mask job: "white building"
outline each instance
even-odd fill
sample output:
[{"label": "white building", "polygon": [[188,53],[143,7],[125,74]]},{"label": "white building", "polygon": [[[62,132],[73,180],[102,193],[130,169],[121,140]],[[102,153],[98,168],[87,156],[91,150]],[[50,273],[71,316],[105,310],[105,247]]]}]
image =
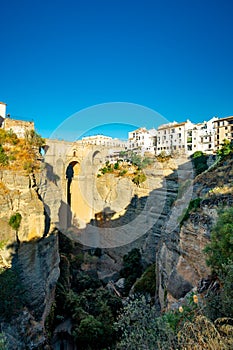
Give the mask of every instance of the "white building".
[{"label": "white building", "polygon": [[197,151],[202,151],[205,153],[214,153],[214,126],[213,122],[217,119],[215,117],[206,122],[195,124],[188,120],[185,122],[179,123],[175,122],[162,125],[158,128],[157,145],[156,154],[160,154],[163,150],[166,154],[177,153],[185,153],[190,155]]},{"label": "white building", "polygon": [[4,121],[6,116],[6,104],[4,102],[0,102],[0,127],[2,127]]},{"label": "white building", "polygon": [[195,153],[196,150],[201,151],[207,154],[211,154],[214,152],[215,148],[215,134],[214,123],[218,118],[214,117],[209,120],[210,121],[205,121],[202,123],[196,124],[193,130],[193,145],[192,149]]},{"label": "white building", "polygon": [[34,122],[30,121],[18,120],[10,118],[10,114],[6,115],[6,104],[2,102],[0,102],[0,128],[4,129],[6,131],[13,131],[19,138],[23,138],[25,137],[25,133],[31,130],[34,130]]},{"label": "white building", "polygon": [[147,130],[145,127],[140,128],[128,133],[128,147],[130,150],[139,152],[143,155],[146,151],[150,153],[155,154],[156,140],[157,131],[154,129]]},{"label": "white building", "polygon": [[116,147],[124,149],[128,148],[127,147],[127,141],[119,140],[121,139],[115,138],[113,139],[112,137],[101,135],[95,135],[91,136],[83,137],[81,141],[82,144],[89,144],[101,146],[112,147]]},{"label": "white building", "polygon": [[161,152],[165,152],[166,154],[170,154],[174,152],[179,153],[185,153],[190,150],[187,143],[187,139],[191,133],[189,132],[194,128],[194,124],[188,120],[185,122],[179,123],[175,122],[161,125],[162,126],[158,127],[157,142],[156,155],[160,154]]}]

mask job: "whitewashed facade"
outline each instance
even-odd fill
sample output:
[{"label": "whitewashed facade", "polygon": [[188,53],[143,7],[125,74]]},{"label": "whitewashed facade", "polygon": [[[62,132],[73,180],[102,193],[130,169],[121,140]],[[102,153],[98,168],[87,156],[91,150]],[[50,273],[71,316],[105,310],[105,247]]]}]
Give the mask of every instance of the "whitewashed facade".
[{"label": "whitewashed facade", "polygon": [[126,141],[121,140],[117,138],[113,138],[108,136],[100,135],[95,135],[91,136],[83,137],[81,141],[82,144],[89,144],[101,146],[112,147],[116,147],[124,149],[128,148],[127,147],[128,142]]},{"label": "whitewashed facade", "polygon": [[153,129],[147,130],[144,126],[133,131],[128,133],[128,149],[135,151],[143,155],[146,151],[150,153],[155,154],[156,141],[157,129]]},{"label": "whitewashed facade", "polygon": [[187,151],[188,151],[187,140],[188,135],[190,134],[190,130],[192,130],[194,124],[188,120],[185,122],[179,123],[175,122],[161,125],[158,129],[157,140],[156,154],[158,155],[162,152],[166,154],[170,154],[174,152],[177,153],[183,153]]}]

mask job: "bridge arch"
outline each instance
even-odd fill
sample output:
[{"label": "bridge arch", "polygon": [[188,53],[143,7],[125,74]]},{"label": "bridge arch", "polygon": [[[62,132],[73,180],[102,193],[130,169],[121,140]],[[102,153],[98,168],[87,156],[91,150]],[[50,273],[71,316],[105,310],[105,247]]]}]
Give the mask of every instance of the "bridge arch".
[{"label": "bridge arch", "polygon": [[80,162],[77,161],[77,160],[73,160],[69,162],[66,168],[67,189],[67,203],[70,207],[72,204],[72,192],[71,185],[74,178],[78,176],[80,172]]}]

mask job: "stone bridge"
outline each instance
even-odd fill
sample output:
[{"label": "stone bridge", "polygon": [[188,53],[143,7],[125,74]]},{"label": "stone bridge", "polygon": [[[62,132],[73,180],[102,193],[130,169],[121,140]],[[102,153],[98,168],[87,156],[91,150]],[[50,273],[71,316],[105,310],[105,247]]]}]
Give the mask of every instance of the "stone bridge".
[{"label": "stone bridge", "polygon": [[[114,155],[118,155],[122,148],[116,147],[111,147],[98,146],[90,144],[82,143],[82,141],[71,142],[47,139],[45,149],[44,164],[46,172],[45,177],[41,182],[41,188],[42,198],[49,209],[49,215],[56,224],[59,223],[59,227],[65,229],[71,225],[74,225],[83,229],[90,220],[95,218],[95,215],[104,209],[105,204],[96,187],[97,171],[104,165],[107,160],[111,160]],[[57,218],[57,213],[55,207],[59,213]],[[55,200],[56,205],[52,204]],[[57,208],[58,204],[61,207]]]}]

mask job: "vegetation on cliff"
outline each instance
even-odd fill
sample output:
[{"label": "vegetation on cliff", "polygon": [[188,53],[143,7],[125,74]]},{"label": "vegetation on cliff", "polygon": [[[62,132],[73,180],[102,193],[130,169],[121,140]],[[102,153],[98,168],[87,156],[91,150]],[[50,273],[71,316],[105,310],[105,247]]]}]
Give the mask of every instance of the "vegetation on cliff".
[{"label": "vegetation on cliff", "polygon": [[7,169],[19,170],[23,170],[29,173],[36,171],[40,168],[40,155],[39,150],[46,144],[43,138],[33,130],[26,131],[25,138],[19,139],[15,133],[11,131],[7,131],[3,129],[0,129],[0,168]]},{"label": "vegetation on cliff", "polygon": [[207,255],[207,265],[211,267],[213,273],[222,274],[226,274],[226,269],[229,264],[233,264],[233,208],[227,209],[221,209],[218,220],[215,226],[213,227],[211,235],[211,241],[206,247],[204,251]]},{"label": "vegetation on cliff", "polygon": [[21,282],[19,276],[19,271],[15,268],[0,268],[0,299],[1,300],[0,305],[0,322],[6,321],[10,321],[19,314],[23,307],[25,302],[24,297],[24,290]]},{"label": "vegetation on cliff", "polygon": [[106,162],[104,167],[100,168],[97,177],[99,177],[105,174],[110,173],[120,177],[126,176],[132,180],[138,187],[141,183],[145,182],[147,178],[143,170],[149,166],[153,163],[153,159],[139,155],[134,152],[130,151],[123,151],[119,153],[121,158],[114,163]]},{"label": "vegetation on cliff", "polygon": [[62,234],[60,234],[60,245],[61,261],[60,266],[61,272],[56,291],[56,297],[52,312],[47,321],[47,330],[51,334],[61,322],[65,322],[69,318],[72,323],[72,338],[75,344],[78,344],[79,349],[104,349],[112,347],[117,338],[117,333],[114,327],[118,311],[122,306],[122,302],[120,298],[105,289],[103,283],[98,279],[96,271],[96,264],[100,256],[99,250],[82,252],[79,246],[75,244]]}]

